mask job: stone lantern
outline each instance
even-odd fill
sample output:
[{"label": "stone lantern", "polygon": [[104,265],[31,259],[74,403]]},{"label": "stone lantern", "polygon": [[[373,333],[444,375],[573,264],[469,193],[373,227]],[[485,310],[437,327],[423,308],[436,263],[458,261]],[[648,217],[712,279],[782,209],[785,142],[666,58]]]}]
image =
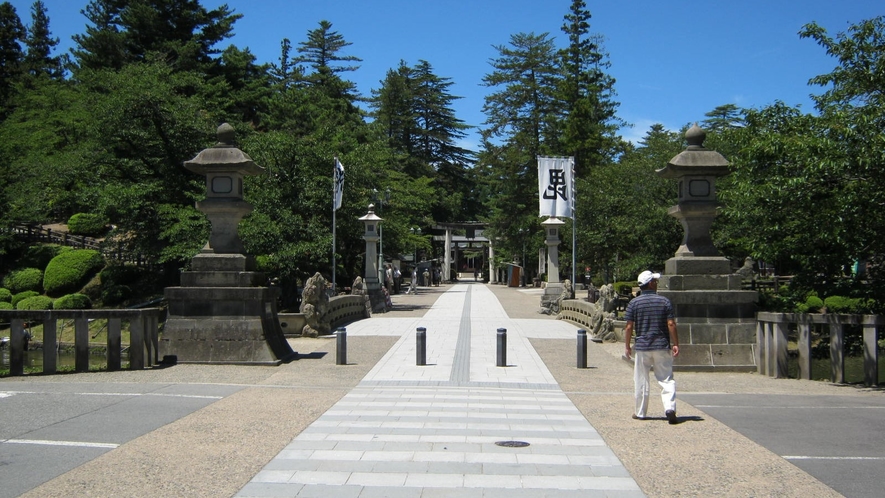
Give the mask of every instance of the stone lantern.
[{"label": "stone lantern", "polygon": [[192,172],[206,176],[206,199],[196,204],[197,209],[206,214],[211,224],[210,238],[202,252],[221,254],[243,254],[244,249],[236,228],[241,219],[252,211],[252,206],[243,199],[243,176],[263,174],[264,169],[254,163],[251,158],[235,146],[235,129],[226,123],[217,128],[217,144],[202,151],[194,158],[184,163],[185,168]]},{"label": "stone lantern", "polygon": [[705,132],[695,124],[686,132],[687,148],[669,161],[665,167],[656,172],[663,177],[675,179],[678,183],[678,203],[667,212],[679,220],[684,230],[683,240],[673,257],[666,261],[664,273],[659,282],[658,293],[670,299],[674,307],[680,335],[680,353],[674,365],[681,370],[716,370],[755,371],[755,318],[758,296],[755,291],[742,290],[741,276],[732,271],[730,261],[721,255],[713,245],[710,229],[718,208],[715,185],[715,179],[728,174],[729,163],[720,153],[703,147]]},{"label": "stone lantern", "polygon": [[712,222],[717,213],[718,204],[716,198],[715,179],[728,174],[729,163],[720,153],[704,148],[705,132],[695,124],[686,132],[687,148],[668,162],[667,166],[657,171],[660,176],[678,180],[678,204],[669,209],[668,214],[679,220],[684,230],[683,244],[676,250],[676,256],[719,256],[718,250],[714,247],[710,234]]},{"label": "stone lantern", "polygon": [[555,217],[551,217],[541,223],[545,230],[545,242],[547,246],[547,283],[541,298],[541,304],[542,308],[548,306],[549,303],[554,302],[559,298],[562,293],[562,284],[559,278],[559,268],[558,247],[560,243],[560,232],[565,222]]},{"label": "stone lantern", "polygon": [[376,245],[380,239],[380,222],[384,220],[377,216],[374,211],[374,204],[369,204],[367,214],[358,219],[364,224],[365,255],[364,279],[369,294],[373,309],[377,309],[384,306],[386,301],[381,292],[381,284],[379,280],[379,273],[377,252]]},{"label": "stone lantern", "polygon": [[181,273],[181,287],[166,287],[165,294],[168,304],[168,315],[159,348],[164,360],[185,363],[238,364],[277,364],[294,359],[297,355],[288,344],[279,323],[276,305],[279,289],[275,287],[264,287],[265,278],[263,274],[247,270],[247,258],[237,231],[240,220],[253,209],[243,198],[243,176],[256,175],[264,171],[236,146],[234,129],[226,123],[218,128],[216,145],[200,152],[195,158],[184,163],[188,170],[206,176],[206,199],[197,203],[197,208],[206,215],[212,225],[207,245],[191,260],[190,269]]}]

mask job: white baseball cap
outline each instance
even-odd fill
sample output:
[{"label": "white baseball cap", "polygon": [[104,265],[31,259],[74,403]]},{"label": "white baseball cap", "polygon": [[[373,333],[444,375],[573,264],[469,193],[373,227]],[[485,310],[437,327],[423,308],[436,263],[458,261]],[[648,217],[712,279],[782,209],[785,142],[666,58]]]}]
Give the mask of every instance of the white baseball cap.
[{"label": "white baseball cap", "polygon": [[653,280],[661,278],[661,273],[654,273],[650,271],[646,270],[641,273],[638,277],[638,282],[640,286],[644,286]]}]

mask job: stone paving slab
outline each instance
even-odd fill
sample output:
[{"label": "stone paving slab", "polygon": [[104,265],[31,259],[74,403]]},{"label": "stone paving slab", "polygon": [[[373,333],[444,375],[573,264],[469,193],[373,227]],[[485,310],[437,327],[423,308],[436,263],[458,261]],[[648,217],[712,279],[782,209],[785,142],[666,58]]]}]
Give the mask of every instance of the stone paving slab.
[{"label": "stone paving slab", "polygon": [[[361,335],[383,330],[388,335],[399,326],[401,338],[352,390],[302,432],[244,487],[236,496],[312,496],[325,491],[331,496],[458,496],[446,492],[457,491],[465,496],[487,496],[500,493],[529,492],[531,496],[574,496],[574,492],[644,496],[639,487],[593,427],[558,386],[555,379],[531,345],[530,337],[575,337],[576,326],[555,320],[510,319],[492,292],[482,285],[461,286],[445,291],[424,317],[381,319],[358,322],[348,327],[348,334]],[[416,365],[415,332],[418,326],[427,328],[427,366]],[[506,367],[497,367],[497,332],[501,327],[507,330]],[[517,447],[498,445],[516,441]]]}]

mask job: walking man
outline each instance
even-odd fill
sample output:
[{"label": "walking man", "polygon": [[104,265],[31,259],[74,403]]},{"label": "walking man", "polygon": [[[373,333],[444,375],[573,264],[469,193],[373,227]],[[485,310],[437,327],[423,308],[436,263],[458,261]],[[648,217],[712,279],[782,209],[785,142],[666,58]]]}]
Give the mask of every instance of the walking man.
[{"label": "walking man", "polygon": [[[673,377],[673,359],[679,352],[677,327],[671,302],[666,298],[657,294],[658,280],[662,275],[644,270],[638,277],[640,288],[640,295],[630,301],[626,309],[626,325],[625,329],[626,357],[629,359],[634,356],[634,390],[635,404],[634,419],[645,419],[648,410],[649,388],[649,369],[653,368],[655,377],[662,389],[661,397],[667,420],[671,424],[676,424],[676,383]],[[631,339],[635,331],[635,355],[631,349]]]}]

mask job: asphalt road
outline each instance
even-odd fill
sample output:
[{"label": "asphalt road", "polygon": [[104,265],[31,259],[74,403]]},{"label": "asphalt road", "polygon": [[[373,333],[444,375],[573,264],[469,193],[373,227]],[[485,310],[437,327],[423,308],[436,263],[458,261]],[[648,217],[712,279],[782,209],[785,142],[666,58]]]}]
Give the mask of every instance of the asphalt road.
[{"label": "asphalt road", "polygon": [[679,398],[714,417],[734,430],[785,459],[847,497],[883,497],[881,478],[885,473],[885,403],[878,397],[779,395],[751,394],[684,394]]},{"label": "asphalt road", "polygon": [[15,497],[133,439],[179,419],[239,390],[243,386],[176,384],[119,384],[80,383],[62,384],[18,382],[13,385],[0,385],[3,410],[0,419],[0,498]]}]

